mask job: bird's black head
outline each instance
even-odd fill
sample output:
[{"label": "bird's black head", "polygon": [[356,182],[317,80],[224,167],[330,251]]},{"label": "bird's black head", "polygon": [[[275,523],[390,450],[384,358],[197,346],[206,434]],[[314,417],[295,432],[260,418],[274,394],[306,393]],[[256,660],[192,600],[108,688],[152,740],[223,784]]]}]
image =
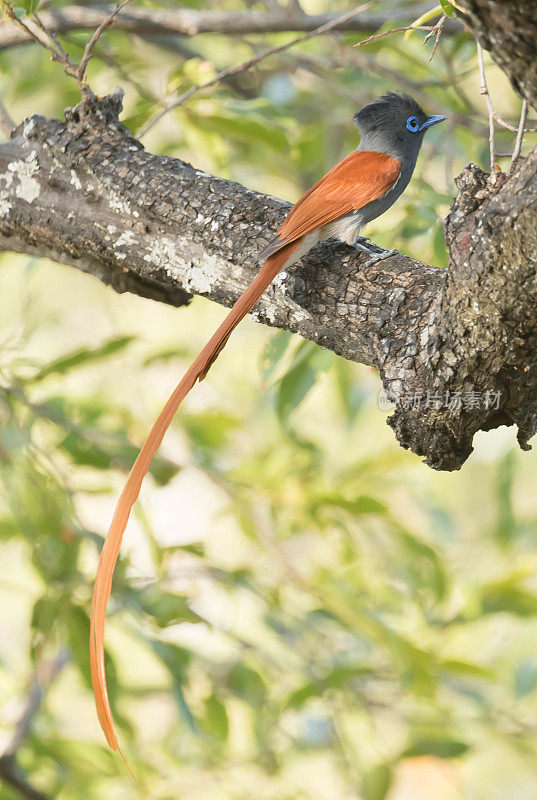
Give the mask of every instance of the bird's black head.
[{"label": "bird's black head", "polygon": [[401,160],[413,159],[417,157],[425,131],[433,125],[445,119],[445,116],[427,115],[416,101],[408,95],[389,92],[366,106],[355,114],[354,119],[361,132],[360,150],[371,150],[387,153]]}]

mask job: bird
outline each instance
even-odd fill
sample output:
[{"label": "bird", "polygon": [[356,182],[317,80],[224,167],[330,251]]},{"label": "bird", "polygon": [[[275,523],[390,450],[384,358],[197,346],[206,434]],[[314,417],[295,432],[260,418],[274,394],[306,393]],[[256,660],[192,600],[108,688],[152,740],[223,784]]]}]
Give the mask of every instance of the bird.
[{"label": "bird", "polygon": [[366,264],[389,257],[394,251],[372,251],[367,240],[359,235],[364,225],[377,218],[395,203],[410,182],[426,130],[447,118],[441,115],[427,115],[413,97],[401,93],[389,92],[364,106],[353,116],[361,135],[358,147],[311,187],[292,207],[272,240],[259,254],[259,261],[263,265],[252,282],[235,303],[229,313],[181,379],[153,426],[135,461],[119,499],[101,552],[92,594],[90,637],[90,656],[91,674],[98,719],[111,749],[121,752],[115,730],[107,691],[104,655],[104,644],[106,613],[114,569],[129,516],[151,462],[179,406],[198,380],[202,381],[237,325],[253,307],[279,272],[295,264],[321,240],[335,238],[370,255]]}]

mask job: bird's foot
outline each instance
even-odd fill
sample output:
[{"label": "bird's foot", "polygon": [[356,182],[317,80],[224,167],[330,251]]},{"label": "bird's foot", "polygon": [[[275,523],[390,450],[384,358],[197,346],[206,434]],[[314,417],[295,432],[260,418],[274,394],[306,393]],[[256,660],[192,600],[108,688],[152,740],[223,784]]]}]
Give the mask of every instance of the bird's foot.
[{"label": "bird's foot", "polygon": [[372,265],[378,262],[397,254],[398,250],[392,249],[390,250],[384,250],[379,253],[372,253],[370,250],[371,256],[364,264],[364,267]]},{"label": "bird's foot", "polygon": [[368,243],[370,243],[370,237],[365,237],[357,236],[354,242],[353,246],[360,252],[372,253],[373,251],[369,248]]},{"label": "bird's foot", "polygon": [[371,243],[369,237],[364,237],[358,236],[354,242],[354,246],[359,252],[367,254],[369,258],[364,264],[364,266],[368,266],[391,256],[397,253],[395,249],[390,250],[386,250],[378,245]]}]

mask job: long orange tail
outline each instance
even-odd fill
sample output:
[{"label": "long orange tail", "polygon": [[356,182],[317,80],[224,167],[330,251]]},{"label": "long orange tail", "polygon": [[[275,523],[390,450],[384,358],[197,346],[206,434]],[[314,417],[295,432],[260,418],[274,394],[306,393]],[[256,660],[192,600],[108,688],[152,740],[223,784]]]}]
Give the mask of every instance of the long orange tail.
[{"label": "long orange tail", "polygon": [[107,604],[110,594],[113,574],[125,528],[133,505],[138,497],[142,482],[169,426],[178,408],[198,379],[203,379],[234,329],[255,304],[283,266],[293,251],[298,247],[299,241],[295,241],[270,256],[254,280],[237,301],[228,315],[180,381],[153,426],[135,461],[119,499],[112,522],[101,552],[93,592],[91,610],[90,645],[91,675],[98,718],[109,745],[114,750],[120,750],[115,732],[107,690],[104,660],[104,636]]}]

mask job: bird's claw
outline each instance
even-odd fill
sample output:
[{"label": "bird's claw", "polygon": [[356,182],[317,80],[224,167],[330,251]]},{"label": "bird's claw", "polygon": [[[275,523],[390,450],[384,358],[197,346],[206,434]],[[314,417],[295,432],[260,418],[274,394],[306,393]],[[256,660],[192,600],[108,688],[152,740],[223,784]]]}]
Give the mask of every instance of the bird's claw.
[{"label": "bird's claw", "polygon": [[396,254],[398,250],[393,249],[389,250],[385,250],[379,253],[371,253],[371,257],[364,263],[364,267],[372,265],[376,263],[392,256]]},{"label": "bird's claw", "polygon": [[356,249],[362,252],[366,251],[371,252],[368,245],[370,238],[368,237],[357,236],[353,244]]},{"label": "bird's claw", "polygon": [[364,263],[364,267],[370,265],[396,254],[397,250],[385,250],[377,245],[372,245],[378,250],[374,250],[369,246],[370,242],[369,237],[364,237],[360,236],[355,238],[354,245],[355,249],[359,252],[367,254],[370,258]]}]

